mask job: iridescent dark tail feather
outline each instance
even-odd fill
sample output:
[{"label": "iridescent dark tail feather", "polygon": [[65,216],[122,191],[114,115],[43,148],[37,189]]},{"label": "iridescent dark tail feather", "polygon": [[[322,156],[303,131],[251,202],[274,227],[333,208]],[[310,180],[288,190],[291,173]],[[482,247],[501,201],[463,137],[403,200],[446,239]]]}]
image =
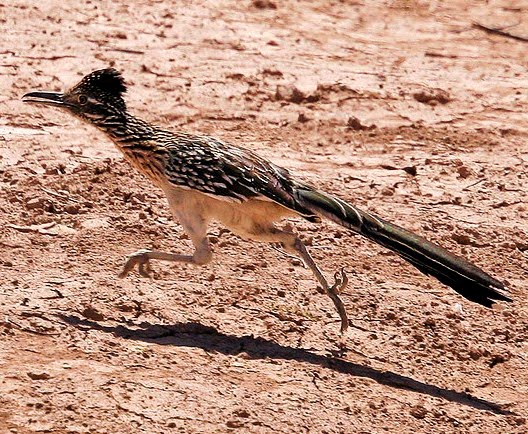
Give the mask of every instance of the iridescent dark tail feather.
[{"label": "iridescent dark tail feather", "polygon": [[469,300],[490,308],[495,301],[512,301],[509,297],[500,292],[507,290],[504,284],[468,261],[449,252],[443,248],[405,229],[362,211],[339,199],[303,186],[299,186],[294,193],[299,204],[318,215],[325,217],[360,234],[369,239],[395,252],[426,275],[431,275],[450,287]]}]

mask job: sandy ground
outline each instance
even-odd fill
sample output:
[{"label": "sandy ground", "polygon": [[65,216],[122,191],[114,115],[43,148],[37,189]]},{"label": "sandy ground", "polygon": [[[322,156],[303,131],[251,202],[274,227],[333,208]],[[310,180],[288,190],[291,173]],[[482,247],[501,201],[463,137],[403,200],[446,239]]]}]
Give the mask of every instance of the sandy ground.
[{"label": "sandy ground", "polygon": [[[146,1],[8,1],[0,2],[0,107],[0,433],[381,433],[527,433],[528,404],[527,201],[527,43],[485,32],[472,26],[475,21],[491,26],[506,26],[514,34],[528,36],[527,1],[238,1],[180,2]],[[339,344],[339,320],[326,296],[318,293],[311,274],[298,260],[268,246],[243,241],[215,226],[211,231],[216,260],[205,268],[155,263],[155,279],[142,279],[135,273],[123,281],[116,278],[126,254],[147,246],[179,252],[190,251],[190,244],[170,215],[162,194],[126,164],[114,146],[101,133],[60,111],[22,104],[20,95],[35,89],[62,90],[92,70],[109,66],[120,69],[129,83],[128,105],[134,114],[172,129],[206,133],[249,147],[331,193],[411,229],[467,257],[509,284],[515,303],[490,310],[473,305],[384,250],[328,222],[318,226],[299,220],[287,221],[303,235],[316,259],[329,275],[342,266],[348,270],[352,283],[343,296],[352,320],[344,349]]]}]

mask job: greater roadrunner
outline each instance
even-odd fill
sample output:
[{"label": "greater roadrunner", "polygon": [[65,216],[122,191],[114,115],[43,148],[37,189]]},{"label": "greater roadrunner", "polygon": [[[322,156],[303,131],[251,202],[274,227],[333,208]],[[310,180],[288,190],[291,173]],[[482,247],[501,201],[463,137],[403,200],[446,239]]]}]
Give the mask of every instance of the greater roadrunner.
[{"label": "greater roadrunner", "polygon": [[151,259],[189,263],[203,265],[211,261],[212,253],[207,234],[208,223],[212,220],[218,221],[242,238],[280,244],[289,252],[301,257],[332,300],[341,318],[341,333],[347,329],[348,323],[346,311],[339,294],[349,282],[344,270],[334,273],[335,282],[330,285],[301,240],[293,233],[277,228],[274,223],[286,217],[301,216],[312,221],[325,217],[395,252],[422,272],[435,277],[469,300],[490,308],[495,300],[512,301],[500,291],[506,291],[505,285],[471,263],[411,232],[357,208],[310,185],[295,179],[287,170],[264,159],[247,149],[228,144],[209,136],[169,131],[150,124],[129,114],[123,96],[127,89],[122,76],[115,69],[103,69],[88,74],[76,85],[64,93],[50,92],[30,92],[23,96],[24,101],[57,106],[94,125],[106,133],[131,164],[165,192],[173,215],[180,223],[196,247],[192,256],[152,250],[141,250],[129,255],[120,276],[125,277],[137,264],[140,275],[149,276]]}]

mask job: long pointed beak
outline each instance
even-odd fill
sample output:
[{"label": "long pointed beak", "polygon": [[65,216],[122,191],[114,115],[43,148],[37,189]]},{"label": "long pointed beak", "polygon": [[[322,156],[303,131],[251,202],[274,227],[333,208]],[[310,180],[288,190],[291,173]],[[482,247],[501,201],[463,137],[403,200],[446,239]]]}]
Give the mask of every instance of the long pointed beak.
[{"label": "long pointed beak", "polygon": [[44,104],[49,105],[57,105],[61,106],[65,105],[62,93],[56,92],[37,91],[33,92],[26,93],[22,98],[23,102]]}]

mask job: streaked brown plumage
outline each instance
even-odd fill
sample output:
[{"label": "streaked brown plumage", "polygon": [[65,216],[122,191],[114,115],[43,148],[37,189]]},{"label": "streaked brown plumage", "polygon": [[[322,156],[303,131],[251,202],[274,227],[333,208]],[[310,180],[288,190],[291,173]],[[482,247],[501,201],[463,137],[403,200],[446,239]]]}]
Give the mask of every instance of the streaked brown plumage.
[{"label": "streaked brown plumage", "polygon": [[504,293],[505,286],[476,266],[415,234],[356,208],[293,178],[288,171],[243,148],[224,143],[212,137],[164,130],[130,115],[123,98],[126,88],[120,74],[115,69],[105,69],[90,73],[78,84],[65,93],[45,92],[32,92],[25,95],[23,100],[59,106],[106,132],[130,163],[165,192],[172,212],[196,247],[192,256],[147,250],[142,250],[130,255],[120,275],[124,277],[137,265],[141,274],[149,276],[149,260],[154,259],[192,263],[199,265],[210,262],[212,254],[207,235],[207,227],[211,220],[219,221],[239,236],[253,240],[281,243],[287,251],[301,256],[334,303],[341,317],[341,332],[345,331],[348,324],[347,315],[339,294],[349,281],[343,271],[335,273],[335,283],[330,285],[311,257],[300,239],[295,234],[278,229],[274,224],[283,218],[299,215],[313,221],[325,217],[394,251],[425,274],[432,275],[468,299],[488,307],[496,300],[511,301]]}]

